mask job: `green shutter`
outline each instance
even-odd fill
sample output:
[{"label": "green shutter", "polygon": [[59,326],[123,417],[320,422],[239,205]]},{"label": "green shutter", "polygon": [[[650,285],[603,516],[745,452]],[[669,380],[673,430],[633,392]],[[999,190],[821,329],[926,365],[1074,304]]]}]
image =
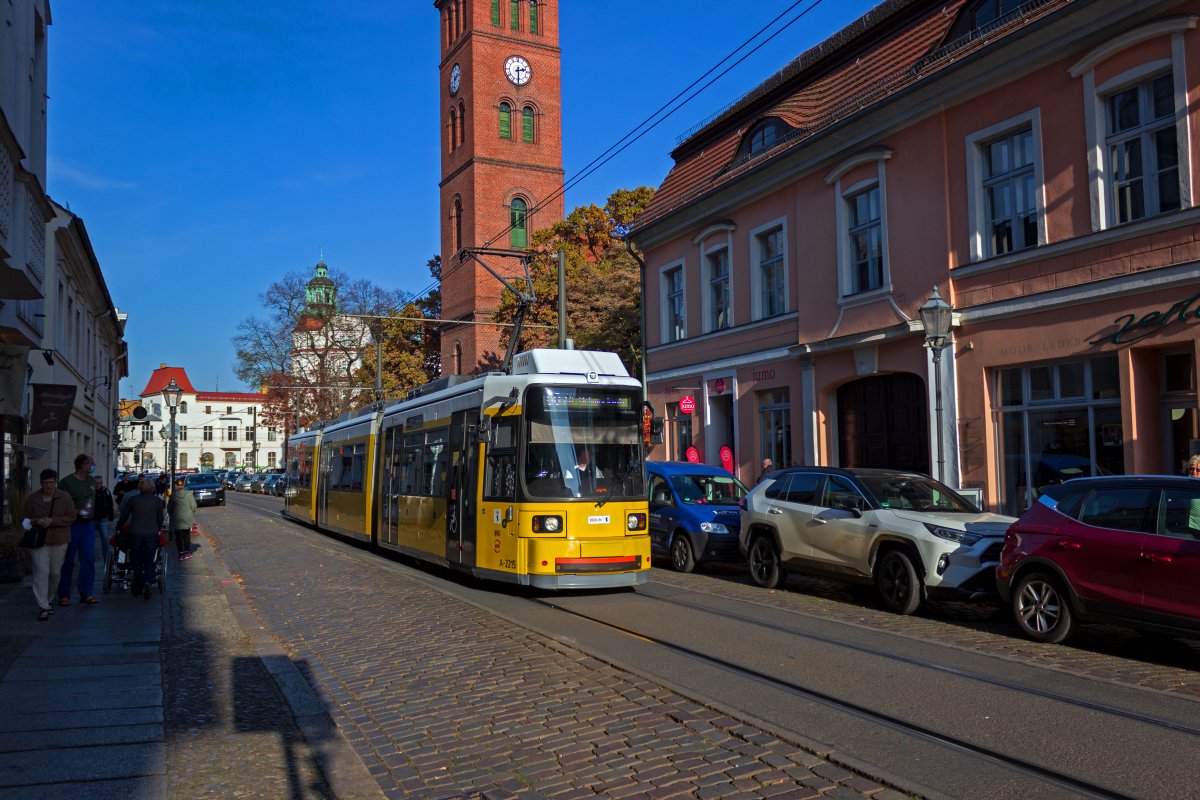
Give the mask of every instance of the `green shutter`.
[{"label": "green shutter", "polygon": [[529,0],[529,11],[530,15],[529,26],[529,32],[532,34],[538,34],[538,5],[537,0]]},{"label": "green shutter", "polygon": [[510,106],[506,103],[501,103],[499,110],[499,134],[501,139],[511,139],[511,111]]},{"label": "green shutter", "polygon": [[514,248],[525,248],[527,241],[526,231],[527,213],[527,206],[523,200],[519,198],[513,200],[510,209],[510,245]]},{"label": "green shutter", "polygon": [[493,26],[499,27],[501,23],[500,16],[500,0],[492,0],[491,8],[492,22]]},{"label": "green shutter", "polygon": [[532,107],[524,107],[522,114],[522,137],[524,142],[532,143],[534,139],[534,113]]},{"label": "green shutter", "polygon": [[519,0],[510,0],[510,26],[513,31],[519,30]]}]

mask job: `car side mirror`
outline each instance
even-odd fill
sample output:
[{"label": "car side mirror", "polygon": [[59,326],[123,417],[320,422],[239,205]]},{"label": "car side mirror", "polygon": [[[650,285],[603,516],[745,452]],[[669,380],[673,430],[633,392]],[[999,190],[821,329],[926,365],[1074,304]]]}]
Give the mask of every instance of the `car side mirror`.
[{"label": "car side mirror", "polygon": [[862,510],[857,502],[853,501],[844,501],[837,507],[841,510],[849,512],[856,518],[861,518],[863,514]]}]

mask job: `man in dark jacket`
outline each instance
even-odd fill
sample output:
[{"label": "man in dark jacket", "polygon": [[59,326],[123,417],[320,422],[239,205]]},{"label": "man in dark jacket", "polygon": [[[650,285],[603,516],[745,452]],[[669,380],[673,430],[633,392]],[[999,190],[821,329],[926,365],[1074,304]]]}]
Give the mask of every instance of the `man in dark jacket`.
[{"label": "man in dark jacket", "polygon": [[114,498],[110,491],[106,488],[102,475],[95,475],[96,495],[93,516],[99,537],[100,545],[101,563],[106,566],[111,548],[110,541],[113,530],[112,523],[116,515],[116,508]]},{"label": "man in dark jacket", "polygon": [[154,578],[154,555],[158,545],[165,507],[163,502],[154,492],[154,483],[147,478],[139,482],[137,495],[127,496],[118,520],[118,529],[128,521],[131,526],[128,538],[132,558],[133,576],[131,589],[134,595],[141,594],[146,600],[150,598],[150,583]]}]

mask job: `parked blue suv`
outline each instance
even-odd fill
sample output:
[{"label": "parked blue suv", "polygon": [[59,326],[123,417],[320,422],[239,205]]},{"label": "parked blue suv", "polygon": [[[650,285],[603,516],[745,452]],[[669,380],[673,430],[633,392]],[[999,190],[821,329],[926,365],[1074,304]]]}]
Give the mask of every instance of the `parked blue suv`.
[{"label": "parked blue suv", "polygon": [[684,462],[646,462],[649,491],[649,525],[652,551],[669,556],[674,570],[690,573],[701,562],[721,562],[740,563],[744,561],[739,551],[740,513],[739,502],[749,490],[734,476],[722,468]]}]

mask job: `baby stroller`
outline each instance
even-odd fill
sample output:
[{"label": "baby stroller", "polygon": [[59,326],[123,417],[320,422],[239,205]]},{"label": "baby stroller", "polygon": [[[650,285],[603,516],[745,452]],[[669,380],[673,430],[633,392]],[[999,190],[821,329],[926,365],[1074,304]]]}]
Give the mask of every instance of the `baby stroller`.
[{"label": "baby stroller", "polygon": [[[111,548],[104,567],[103,592],[108,594],[115,583],[119,590],[130,591],[134,574],[129,538],[129,534],[117,532],[110,539]],[[151,586],[156,585],[160,593],[165,591],[166,578],[163,560],[164,534],[160,533],[154,555],[152,574],[146,577],[147,584]]]}]

